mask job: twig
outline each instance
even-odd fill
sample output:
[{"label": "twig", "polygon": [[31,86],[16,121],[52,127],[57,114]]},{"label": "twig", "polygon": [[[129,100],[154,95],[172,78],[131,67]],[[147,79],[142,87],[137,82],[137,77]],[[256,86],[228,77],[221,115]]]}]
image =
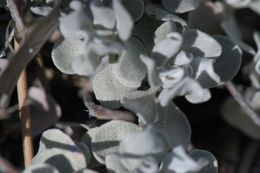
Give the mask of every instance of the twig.
[{"label": "twig", "polygon": [[243,152],[243,156],[242,154],[241,158],[237,171],[237,173],[245,173],[249,172],[255,157],[258,149],[259,147],[259,142],[254,140],[250,140]]},{"label": "twig", "polygon": [[9,103],[10,99],[10,96],[14,89],[18,79],[22,71],[27,65],[35,56],[43,45],[48,39],[54,30],[58,27],[58,23],[59,9],[61,4],[61,0],[57,0],[54,2],[56,2],[52,12],[46,17],[42,19],[38,25],[32,30],[21,43],[21,47],[20,48],[16,53],[16,54],[11,57],[10,56],[10,61],[8,66],[0,77],[0,108],[7,107]]},{"label": "twig", "polygon": [[14,1],[15,0],[6,0],[6,4],[10,11],[12,17],[16,24],[17,29],[20,34],[24,35],[25,29],[25,27],[23,23],[20,15],[19,10],[17,7],[17,6]]},{"label": "twig", "polygon": [[85,106],[88,108],[89,114],[91,116],[93,116],[99,119],[104,120],[121,120],[133,122],[136,122],[136,118],[134,114],[130,112],[125,111],[113,110],[106,108],[100,105],[96,105],[93,101],[91,96],[90,93],[85,92],[87,93],[83,94],[83,98]]},{"label": "twig", "polygon": [[[32,121],[29,107],[25,106],[25,103],[28,97],[28,90],[27,85],[28,87],[27,78],[26,69],[24,69],[21,74],[19,78],[17,83],[18,101],[20,113],[21,125],[23,141],[23,147],[24,159],[24,163],[26,168],[30,166],[33,156],[33,146],[32,131],[31,133],[32,127]],[[15,39],[15,50],[17,51],[19,48],[19,44]]]},{"label": "twig", "polygon": [[19,173],[18,169],[17,169],[7,161],[1,157],[0,158],[0,172],[11,173]]},{"label": "twig", "polygon": [[243,97],[239,92],[235,86],[232,82],[228,82],[225,84],[227,89],[228,89],[230,93],[242,108],[242,109],[250,118],[257,126],[260,126],[260,119],[258,115],[253,109],[246,101]]}]

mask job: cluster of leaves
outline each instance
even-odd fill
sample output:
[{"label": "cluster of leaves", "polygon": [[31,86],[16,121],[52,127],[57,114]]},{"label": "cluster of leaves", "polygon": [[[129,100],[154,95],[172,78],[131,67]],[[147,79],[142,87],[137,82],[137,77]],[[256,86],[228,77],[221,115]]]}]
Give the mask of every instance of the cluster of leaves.
[{"label": "cluster of leaves", "polygon": [[[255,88],[259,89],[259,69],[260,65],[259,51],[254,51],[239,38],[232,29],[235,28],[230,9],[226,10],[229,17],[220,22],[228,37],[220,35],[208,34],[214,32],[208,28],[203,31],[198,29],[189,29],[195,18],[190,17],[191,21],[187,22],[177,15],[200,8],[198,0],[88,0],[84,1],[74,0],[64,4],[59,20],[59,30],[62,36],[55,43],[52,50],[52,59],[55,65],[62,73],[78,75],[90,78],[94,94],[99,103],[105,107],[112,109],[123,108],[134,113],[138,119],[138,123],[116,120],[109,121],[98,127],[89,129],[80,141],[76,142],[60,130],[54,129],[45,131],[42,135],[38,152],[33,160],[33,165],[23,172],[28,173],[34,172],[89,173],[96,171],[88,169],[104,164],[109,172],[123,173],[127,172],[154,173],[158,172],[173,173],[188,173],[192,172],[207,173],[218,172],[217,161],[213,155],[206,151],[197,149],[188,150],[191,140],[191,128],[185,116],[172,100],[179,96],[184,96],[190,103],[201,103],[209,100],[211,96],[209,89],[220,85],[232,79],[237,73],[241,65],[242,52],[240,48],[256,56],[250,67],[254,66],[253,71],[247,70],[255,84]],[[31,7],[31,11],[38,15],[46,16],[51,12],[53,0],[46,0],[43,6]],[[255,4],[260,2],[256,0],[239,2],[227,0],[226,3],[236,8],[248,7],[259,11]],[[255,39],[259,49],[260,42],[259,34],[255,33]],[[224,4],[208,2],[216,8]],[[236,113],[229,113],[229,115],[236,115]],[[6,63],[0,59],[0,63]],[[259,108],[259,104],[255,106]]]}]

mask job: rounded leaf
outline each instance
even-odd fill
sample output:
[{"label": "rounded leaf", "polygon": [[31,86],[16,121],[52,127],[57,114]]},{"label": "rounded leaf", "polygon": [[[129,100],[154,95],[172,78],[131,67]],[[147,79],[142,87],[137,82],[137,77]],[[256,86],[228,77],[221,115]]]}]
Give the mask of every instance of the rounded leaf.
[{"label": "rounded leaf", "polygon": [[32,165],[23,171],[22,173],[59,173],[59,171],[54,167],[50,165],[46,164],[35,164],[37,165]]},{"label": "rounded leaf", "polygon": [[200,173],[218,173],[218,164],[217,160],[210,152],[203,150],[198,149],[194,149],[190,154],[193,159],[197,160],[201,158],[205,158],[209,163],[198,172]]},{"label": "rounded leaf", "polygon": [[141,19],[144,13],[144,0],[122,0],[122,2],[125,7],[128,11],[135,22],[136,22]]},{"label": "rounded leaf", "polygon": [[72,65],[73,61],[74,61],[84,55],[84,49],[85,45],[84,42],[79,39],[60,39],[54,44],[52,52],[52,59],[56,67],[62,72],[68,74],[75,74],[74,69],[73,71]]},{"label": "rounded leaf", "polygon": [[190,143],[191,135],[191,128],[189,123],[185,115],[174,103],[170,103],[167,107],[163,107],[159,105],[158,106],[158,116],[159,120],[154,124],[155,128],[159,130],[167,139],[169,145],[169,149],[179,145],[182,145],[186,147]]},{"label": "rounded leaf", "polygon": [[173,13],[183,13],[193,10],[199,6],[199,0],[162,0],[162,6],[169,11]]},{"label": "rounded leaf", "polygon": [[71,138],[61,131],[56,129],[52,129],[44,132],[41,138],[40,143],[39,149],[32,161],[33,166],[34,164],[47,163],[53,166],[63,173],[69,173],[82,169],[86,167],[86,161],[84,156],[76,146],[74,142],[73,142]]},{"label": "rounded leaf", "polygon": [[109,66],[104,69],[104,70],[97,73],[94,77],[92,83],[93,88],[96,98],[101,101],[119,101],[130,91],[136,90],[133,88],[131,88],[124,85],[118,81],[118,80],[113,73],[113,65],[109,65]]},{"label": "rounded leaf", "polygon": [[[201,69],[201,71],[200,75],[197,75],[196,79],[202,86],[206,88],[210,88],[222,83],[230,80],[235,77],[235,76],[238,72],[240,68],[242,59],[242,52],[240,48],[236,45],[228,38],[224,36],[215,36],[214,38],[220,43],[222,51],[221,55],[210,65],[207,66],[207,70],[206,68]],[[216,74],[219,78],[219,82],[217,82],[208,70],[210,70]],[[203,58],[202,61],[204,61]]]},{"label": "rounded leaf", "polygon": [[157,161],[160,161],[166,152],[167,152],[168,148],[167,140],[165,138],[161,133],[157,131],[152,129],[151,127],[147,127],[146,129],[141,132],[128,134],[122,141],[120,144],[119,151],[120,155],[122,155],[121,160],[122,164],[127,168],[129,172],[133,172],[136,169],[141,166],[144,158],[148,156],[152,156],[156,158]]},{"label": "rounded leaf", "polygon": [[220,44],[212,37],[205,33],[198,30],[195,30],[191,29],[193,30],[188,30],[183,33],[183,49],[187,51],[191,51],[194,55],[202,57],[215,58],[221,55],[222,51],[222,48]]},{"label": "rounded leaf", "polygon": [[141,42],[137,39],[133,37],[131,37],[128,44],[125,46],[127,46],[127,50],[121,54],[118,63],[114,66],[113,71],[119,82],[128,87],[138,88],[141,84],[146,75],[146,68],[142,61],[141,60],[139,55],[142,54],[146,54],[146,52],[145,48]]},{"label": "rounded leaf", "polygon": [[90,136],[91,140],[91,149],[96,160],[103,164],[105,163],[105,157],[108,155],[113,153],[117,151],[120,141],[130,132],[137,132],[139,127],[135,124],[128,122],[115,120],[111,120],[113,121],[108,122],[103,125],[99,127],[94,128],[88,131],[88,135]]},{"label": "rounded leaf", "polygon": [[166,39],[166,35],[172,32],[176,32],[177,30],[176,24],[172,21],[166,21],[157,28],[154,34],[155,36],[154,40],[155,44],[156,44],[165,39]]}]

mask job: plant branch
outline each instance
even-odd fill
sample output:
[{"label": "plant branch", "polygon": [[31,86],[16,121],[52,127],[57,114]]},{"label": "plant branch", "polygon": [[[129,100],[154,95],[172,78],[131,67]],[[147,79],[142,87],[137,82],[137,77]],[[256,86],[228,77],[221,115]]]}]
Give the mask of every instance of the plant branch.
[{"label": "plant branch", "polygon": [[8,66],[0,77],[0,108],[4,108],[8,106],[10,98],[10,96],[14,89],[20,75],[23,70],[27,65],[35,56],[39,51],[43,45],[48,39],[53,32],[58,26],[58,21],[59,11],[61,3],[61,0],[56,0],[55,3],[53,10],[49,15],[41,20],[36,27],[33,28],[31,32],[26,35],[24,40],[22,40],[20,49],[15,53],[17,54],[10,56],[10,61]]},{"label": "plant branch", "polygon": [[97,118],[103,120],[121,120],[133,122],[136,122],[136,118],[134,114],[130,112],[125,111],[113,110],[106,108],[100,105],[96,105],[93,101],[92,97],[91,97],[90,93],[85,93],[84,95],[83,93],[83,98],[85,105],[88,109],[89,113],[89,115]]},{"label": "plant branch", "polygon": [[260,119],[258,115],[253,109],[246,101],[243,97],[239,92],[236,87],[232,82],[228,82],[224,85],[226,85],[226,87],[230,93],[241,107],[242,107],[242,109],[250,118],[257,126],[260,126]]}]

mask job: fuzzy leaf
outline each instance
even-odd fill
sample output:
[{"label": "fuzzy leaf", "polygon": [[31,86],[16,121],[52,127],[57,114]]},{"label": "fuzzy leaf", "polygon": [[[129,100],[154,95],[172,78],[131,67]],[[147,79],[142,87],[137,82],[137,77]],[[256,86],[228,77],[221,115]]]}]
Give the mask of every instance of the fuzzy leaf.
[{"label": "fuzzy leaf", "polygon": [[60,39],[54,44],[52,52],[52,59],[56,67],[62,72],[68,74],[75,74],[75,72],[72,67],[72,64],[75,59],[79,59],[80,57],[84,55],[84,49],[85,43],[82,41],[78,39]]},{"label": "fuzzy leaf", "polygon": [[133,172],[133,171],[141,166],[143,161],[144,157],[150,156],[154,157],[159,162],[167,151],[168,148],[167,141],[163,135],[157,131],[153,130],[151,127],[147,127],[146,129],[141,132],[135,133],[130,133],[124,138],[120,144],[119,148],[119,152],[122,156],[121,160],[122,164],[126,167],[129,172]]},{"label": "fuzzy leaf", "polygon": [[91,139],[91,147],[94,157],[101,163],[105,163],[105,157],[110,154],[114,153],[118,148],[118,146],[121,140],[130,132],[137,132],[139,127],[135,124],[123,121],[113,120],[99,127],[94,128],[88,131],[88,133]]},{"label": "fuzzy leaf", "polygon": [[251,0],[225,0],[226,3],[231,6],[235,8],[244,8],[248,6],[250,4]]},{"label": "fuzzy leaf", "polygon": [[90,169],[84,169],[80,170],[73,173],[99,173],[95,171]]},{"label": "fuzzy leaf", "polygon": [[86,4],[85,6],[81,1],[72,0],[70,4],[70,8],[73,10],[69,14],[61,16],[60,19],[60,30],[63,36],[66,38],[81,39],[83,35],[86,35],[86,31],[90,31],[93,30],[94,27],[92,22],[88,14],[89,9],[86,8]]},{"label": "fuzzy leaf", "polygon": [[193,59],[193,54],[188,52],[186,52],[182,50],[182,51],[179,52],[176,56],[173,61],[174,64],[179,66],[189,64]]},{"label": "fuzzy leaf", "polygon": [[[196,79],[202,86],[206,88],[210,88],[220,84],[227,81],[231,80],[237,73],[240,68],[242,59],[242,52],[240,48],[232,42],[229,38],[222,36],[215,36],[214,38],[220,43],[222,48],[222,52],[220,56],[214,61],[216,62],[212,62],[208,65],[207,66],[207,62],[204,67],[202,65],[204,60],[206,59],[202,59],[199,65],[202,68],[199,70],[195,70],[195,73],[197,73]],[[224,68],[227,70],[223,71],[223,69]],[[216,75],[219,77],[214,77]],[[211,60],[207,60],[205,61],[209,61]],[[217,80],[215,79],[220,78]],[[195,69],[197,68],[196,66]]]},{"label": "fuzzy leaf", "polygon": [[202,88],[200,84],[194,80],[188,77],[186,77],[178,83],[173,87],[168,89],[165,89],[160,93],[159,98],[160,103],[162,106],[166,106],[172,99],[178,96],[182,96],[186,95],[189,97],[186,97],[188,100],[194,103],[199,103],[204,102],[210,99],[210,95],[209,91],[203,88]]},{"label": "fuzzy leaf", "polygon": [[191,134],[191,128],[187,119],[185,115],[174,103],[170,103],[167,107],[163,107],[159,105],[157,106],[158,112],[158,116],[159,120],[155,123],[154,127],[164,134],[164,135],[167,139],[169,147],[170,148],[180,145],[187,147],[190,142]]},{"label": "fuzzy leaf", "polygon": [[209,163],[198,172],[201,173],[218,173],[218,163],[216,159],[210,152],[203,150],[198,149],[194,149],[194,151],[193,149],[190,155],[193,159],[197,160],[201,158],[205,158]]},{"label": "fuzzy leaf", "polygon": [[90,7],[93,17],[93,23],[96,25],[100,25],[104,27],[109,29],[113,29],[115,25],[116,21],[114,13],[112,9],[108,7],[103,6],[97,1],[91,1],[90,3]]},{"label": "fuzzy leaf", "polygon": [[138,88],[141,84],[142,80],[145,78],[146,74],[146,70],[145,66],[141,60],[140,59],[139,55],[142,54],[146,54],[146,51],[144,45],[137,39],[133,37],[129,38],[129,43],[125,46],[127,46],[127,50],[121,54],[118,63],[114,66],[113,71],[114,69],[114,74],[117,78],[119,82],[128,87]]},{"label": "fuzzy leaf", "polygon": [[113,7],[116,19],[116,25],[119,37],[124,41],[128,40],[131,34],[132,30],[134,26],[134,24],[132,18],[128,12],[123,5],[122,6],[121,0],[113,0]]},{"label": "fuzzy leaf", "polygon": [[[208,161],[204,159],[193,160],[185,151],[183,147],[181,146],[180,146],[173,148],[173,149],[165,158],[163,162],[163,170],[167,173],[183,173],[198,172],[204,167],[208,164]],[[210,173],[209,171],[208,173]]]},{"label": "fuzzy leaf", "polygon": [[108,171],[108,173],[128,173],[128,172],[124,167],[121,162],[120,157],[116,152],[115,154],[111,154],[106,156],[105,161],[106,167]]},{"label": "fuzzy leaf", "polygon": [[144,13],[144,1],[142,0],[122,0],[122,2],[124,6],[128,11],[132,17],[135,22],[136,22],[141,19]]},{"label": "fuzzy leaf", "polygon": [[173,32],[176,32],[177,30],[176,24],[172,21],[166,21],[157,28],[154,34],[155,36],[154,40],[155,44],[156,44],[165,39],[166,39],[166,35]]},{"label": "fuzzy leaf", "polygon": [[173,14],[171,14],[167,11],[164,10],[158,6],[153,4],[150,4],[146,5],[145,9],[145,13],[152,18],[156,20],[165,21],[171,21],[175,22],[179,24],[184,28],[187,28],[187,24],[185,20],[184,20],[178,16]]},{"label": "fuzzy leaf", "polygon": [[35,164],[37,165],[33,165],[24,170],[22,173],[59,173],[59,171],[54,167],[50,165],[46,164]]},{"label": "fuzzy leaf", "polygon": [[259,15],[260,15],[260,1],[258,0],[251,0],[250,5],[249,3],[249,8],[250,8]]},{"label": "fuzzy leaf", "polygon": [[86,161],[84,156],[76,146],[75,144],[70,137],[65,134],[59,130],[55,129],[51,129],[44,132],[41,138],[39,149],[37,153],[33,159],[32,162],[33,165],[36,164],[46,163],[51,165],[58,169],[60,172],[65,173],[71,173],[71,172],[79,170],[86,167]]},{"label": "fuzzy leaf", "polygon": [[110,65],[103,70],[103,71],[97,73],[94,77],[92,83],[94,92],[97,99],[103,101],[119,101],[130,91],[136,90],[133,88],[127,87],[119,82],[113,73],[113,65]]},{"label": "fuzzy leaf", "polygon": [[183,13],[193,10],[199,6],[199,0],[173,0],[175,1],[169,0],[162,0],[162,6],[169,11],[173,13]]},{"label": "fuzzy leaf", "polygon": [[103,40],[102,39],[95,42],[94,41],[89,43],[85,49],[84,56],[81,56],[74,61],[72,63],[72,68],[77,74],[85,76],[89,76],[95,74],[98,69],[101,64],[102,66],[102,62],[101,58],[103,59],[108,54],[120,54],[123,49],[122,45],[120,43]]},{"label": "fuzzy leaf", "polygon": [[148,81],[150,86],[153,87],[159,87],[162,83],[161,79],[159,77],[159,73],[156,67],[156,64],[154,60],[149,57],[144,55],[140,55],[140,57],[143,63],[146,65],[147,69]]},{"label": "fuzzy leaf", "polygon": [[154,32],[157,28],[157,27],[161,25],[161,23],[160,21],[152,20],[151,18],[144,16],[135,26],[133,32],[133,36],[134,36],[141,41],[144,45],[148,53],[149,54],[150,54],[154,46]]},{"label": "fuzzy leaf", "polygon": [[180,49],[182,45],[182,38],[180,34],[178,33],[170,33],[166,35],[166,39],[163,40],[157,43],[154,47],[152,51],[153,51],[153,56],[156,61],[157,64],[160,65],[164,63],[166,61],[172,57],[176,54],[177,54]]},{"label": "fuzzy leaf", "polygon": [[198,56],[211,58],[215,58],[221,55],[222,51],[221,46],[216,40],[207,34],[202,32],[198,30],[188,30],[183,33],[183,49],[189,51],[191,51],[194,55]]},{"label": "fuzzy leaf", "polygon": [[147,91],[133,91],[136,93],[131,92],[128,94],[129,96],[124,97],[121,102],[124,108],[128,109],[135,113],[139,119],[139,122],[141,122],[146,125],[147,124],[155,122],[156,118],[156,105],[154,99],[156,91],[157,90],[151,89]]}]

